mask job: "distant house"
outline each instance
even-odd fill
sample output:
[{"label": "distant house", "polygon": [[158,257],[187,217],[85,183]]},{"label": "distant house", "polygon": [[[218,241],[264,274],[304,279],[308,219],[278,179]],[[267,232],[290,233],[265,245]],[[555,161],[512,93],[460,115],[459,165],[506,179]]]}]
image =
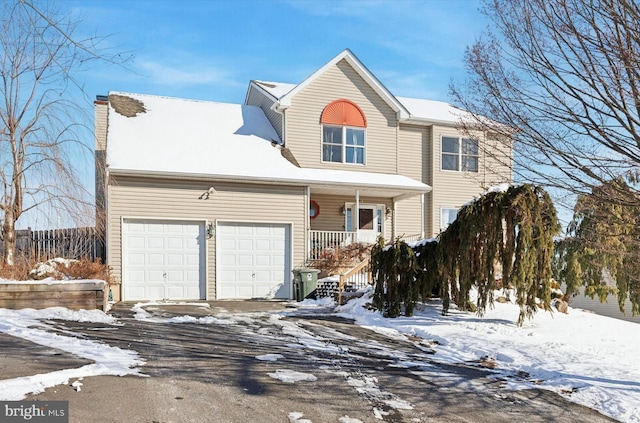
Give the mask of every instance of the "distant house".
[{"label": "distant house", "polygon": [[377,236],[418,238],[436,235],[455,217],[456,209],[490,185],[512,179],[509,169],[483,154],[484,133],[465,138],[456,128],[463,111],[441,102],[394,96],[349,50],[343,51],[298,85],[251,80],[244,104],[229,104],[137,94],[113,92],[95,101],[97,178],[96,198],[106,227],[107,261],[121,285],[114,297],[121,300],[263,298],[292,298],[291,270],[308,264],[319,250],[353,242],[374,242]]}]

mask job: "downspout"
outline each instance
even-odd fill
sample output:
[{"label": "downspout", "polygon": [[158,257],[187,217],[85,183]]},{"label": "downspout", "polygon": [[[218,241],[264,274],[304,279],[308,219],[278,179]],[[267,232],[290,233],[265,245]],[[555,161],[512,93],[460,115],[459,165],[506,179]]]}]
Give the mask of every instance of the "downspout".
[{"label": "downspout", "polygon": [[309,259],[311,251],[310,218],[310,214],[309,210],[310,204],[310,188],[308,185],[305,189],[305,204],[304,208],[305,218],[304,217],[305,223],[305,258],[304,262],[306,263]]},{"label": "downspout", "polygon": [[279,102],[275,102],[270,108],[272,110],[281,115],[281,139],[283,148],[286,144],[286,123],[285,114],[286,108],[281,108]]}]

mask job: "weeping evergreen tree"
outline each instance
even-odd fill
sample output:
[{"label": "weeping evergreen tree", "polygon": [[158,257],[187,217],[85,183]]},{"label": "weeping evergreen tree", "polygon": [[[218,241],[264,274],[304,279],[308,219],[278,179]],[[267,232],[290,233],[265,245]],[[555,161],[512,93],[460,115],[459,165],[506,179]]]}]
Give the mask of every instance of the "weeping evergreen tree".
[{"label": "weeping evergreen tree", "polygon": [[[624,305],[627,298],[632,302],[632,315],[640,314],[640,211],[637,206],[639,199],[636,189],[631,189],[623,176],[593,188],[592,194],[579,196],[574,209],[574,216],[568,228],[570,236],[558,242],[555,266],[555,277],[566,285],[567,295],[571,295],[580,286],[585,285],[585,294],[593,298],[597,296],[604,303],[610,293],[617,292],[620,310],[624,312]],[[629,182],[637,183],[632,177]]]},{"label": "weeping evergreen tree", "polygon": [[460,309],[468,310],[474,307],[469,300],[469,292],[474,285],[478,289],[477,312],[482,316],[487,306],[493,303],[493,291],[499,287],[497,280],[501,276],[500,286],[514,288],[517,302],[521,310],[517,324],[522,324],[526,316],[530,319],[537,310],[538,304],[545,309],[550,309],[552,268],[552,260],[554,253],[554,237],[560,230],[555,208],[547,192],[530,184],[525,184],[502,189],[491,190],[476,200],[462,207],[459,211],[456,220],[441,234],[437,250],[436,262],[439,274],[444,315],[453,301]]},{"label": "weeping evergreen tree", "polygon": [[416,260],[416,254],[406,243],[398,239],[390,246],[386,246],[383,238],[379,237],[377,243],[372,247],[371,256],[371,264],[375,287],[373,299],[373,306],[377,309],[382,311],[386,317],[396,317],[402,314],[404,305],[404,315],[412,316],[414,307],[421,293],[418,277],[419,272]]},{"label": "weeping evergreen tree", "polygon": [[[387,247],[381,237],[372,249],[371,261],[375,287],[373,306],[389,317],[401,315],[403,306],[405,315],[411,315],[418,299],[424,300],[437,293],[443,301],[443,315],[447,312],[452,302],[463,310],[476,310],[481,316],[492,302],[494,291],[502,286],[515,288],[516,299],[521,309],[518,324],[533,316],[539,307],[550,310],[552,271],[552,262],[554,255],[554,238],[560,230],[555,208],[547,192],[541,188],[528,184],[515,186],[503,186],[493,189],[460,209],[456,219],[440,236],[438,241],[420,243],[413,249],[399,239]],[[478,291],[477,304],[470,303],[469,291],[475,286]]]}]

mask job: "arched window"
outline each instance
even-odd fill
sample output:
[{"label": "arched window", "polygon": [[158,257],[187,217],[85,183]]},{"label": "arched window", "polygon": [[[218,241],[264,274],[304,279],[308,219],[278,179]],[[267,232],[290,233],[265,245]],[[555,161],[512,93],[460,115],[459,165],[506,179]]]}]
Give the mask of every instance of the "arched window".
[{"label": "arched window", "polygon": [[366,118],[361,109],[354,103],[345,99],[341,99],[332,102],[326,106],[322,113],[321,120],[323,130],[322,151],[322,161],[329,162],[365,164],[365,129],[367,125]]}]

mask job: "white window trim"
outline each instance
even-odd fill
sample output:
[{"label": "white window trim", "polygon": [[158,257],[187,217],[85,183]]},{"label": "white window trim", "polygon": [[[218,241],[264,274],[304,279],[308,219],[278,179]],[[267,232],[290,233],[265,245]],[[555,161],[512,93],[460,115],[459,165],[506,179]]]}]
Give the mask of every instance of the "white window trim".
[{"label": "white window trim", "polygon": [[[374,216],[377,220],[379,217],[379,222],[377,222],[381,229],[380,234],[385,234],[386,220],[386,204],[377,204],[361,203],[359,207],[361,209],[366,208],[370,209],[374,209]],[[354,222],[353,215],[353,211],[356,205],[355,203],[345,203],[344,225],[345,231],[352,232],[356,231],[354,228],[348,229],[347,222],[347,214],[346,210],[352,210],[352,225]],[[380,210],[380,214],[378,217],[378,210]],[[377,226],[376,229],[377,232]]]},{"label": "white window trim", "polygon": [[[445,134],[440,136],[440,170],[444,172],[466,173],[480,173],[480,140],[472,138],[467,138],[456,135],[447,135]],[[478,155],[474,156],[466,155],[468,157],[476,157],[478,162],[477,163],[477,169],[474,171],[462,170],[462,140],[466,139],[478,142]],[[458,141],[458,153],[456,154],[458,163],[458,170],[450,169],[444,169],[443,166],[444,161],[442,159],[443,155],[454,156],[454,153],[446,152],[443,151],[443,138],[456,138]]]},{"label": "white window trim", "polygon": [[[320,150],[321,163],[330,163],[351,165],[358,166],[362,166],[366,165],[367,161],[367,134],[366,127],[362,127],[345,125],[322,124],[320,130],[320,137],[321,139]],[[339,128],[343,129],[342,130],[342,161],[338,162],[332,161],[324,161],[324,126]],[[363,163],[354,163],[346,161],[346,150],[347,146],[346,141],[346,129],[355,129],[363,131],[364,144],[362,147],[358,146],[354,146],[354,147],[363,149]]]},{"label": "white window trim", "polygon": [[444,231],[450,224],[452,222],[449,222],[446,226],[444,225],[443,212],[446,210],[456,210],[456,216],[459,209],[458,207],[448,206],[443,206],[441,207],[440,208],[440,218],[439,216],[440,222],[440,232]]}]

